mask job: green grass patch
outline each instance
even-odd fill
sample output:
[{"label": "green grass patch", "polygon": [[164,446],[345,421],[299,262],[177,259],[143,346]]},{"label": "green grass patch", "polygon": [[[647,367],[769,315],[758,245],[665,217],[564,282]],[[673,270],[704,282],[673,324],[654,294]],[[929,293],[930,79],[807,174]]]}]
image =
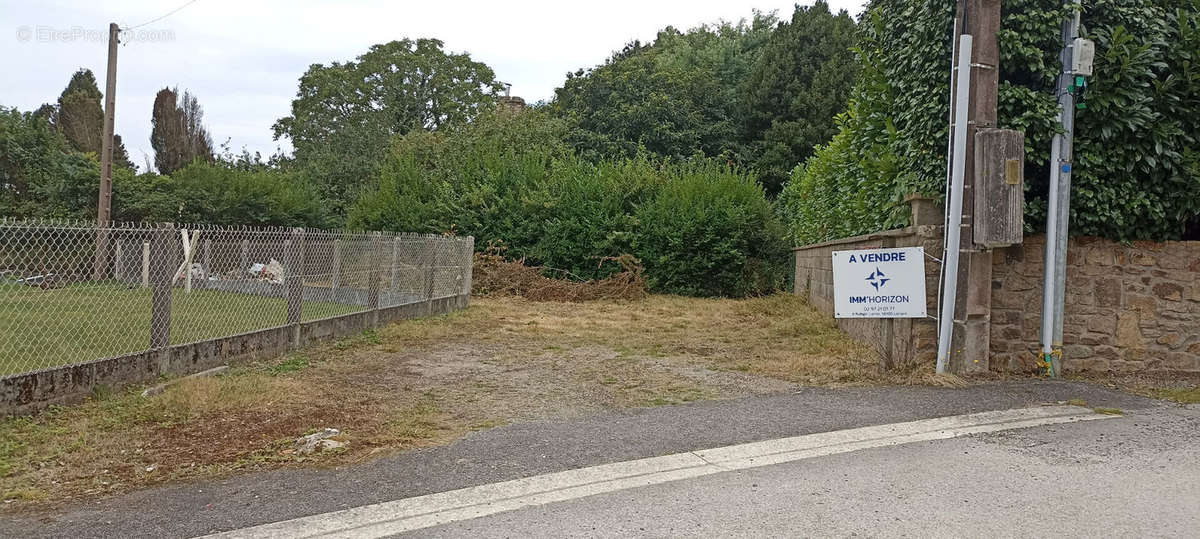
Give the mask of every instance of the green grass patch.
[{"label": "green grass patch", "polygon": [[1194,387],[1190,388],[1181,388],[1161,389],[1156,391],[1156,397],[1180,403],[1190,404],[1191,403],[1200,403],[1200,387]]},{"label": "green grass patch", "polygon": [[271,366],[268,370],[272,375],[281,375],[299,371],[308,368],[310,364],[309,360],[306,356],[300,355],[293,355],[276,364]]},{"label": "green grass patch", "polygon": [[[138,352],[149,348],[151,296],[150,290],[119,285],[88,283],[48,290],[13,284],[0,284],[0,376]],[[287,304],[285,299],[211,290],[194,290],[190,293],[177,289],[172,291],[171,344],[180,344],[233,335],[285,325]],[[303,306],[302,320],[309,321],[360,311],[360,306],[306,301]]]}]

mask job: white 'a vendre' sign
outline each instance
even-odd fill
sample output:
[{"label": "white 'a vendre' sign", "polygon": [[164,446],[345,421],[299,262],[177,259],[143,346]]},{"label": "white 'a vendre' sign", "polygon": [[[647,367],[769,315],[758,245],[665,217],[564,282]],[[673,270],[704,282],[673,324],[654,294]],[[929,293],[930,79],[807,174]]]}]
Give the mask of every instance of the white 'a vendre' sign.
[{"label": "white 'a vendre' sign", "polygon": [[907,247],[844,251],[833,251],[832,256],[835,318],[922,318],[926,316],[924,253],[922,247]]}]

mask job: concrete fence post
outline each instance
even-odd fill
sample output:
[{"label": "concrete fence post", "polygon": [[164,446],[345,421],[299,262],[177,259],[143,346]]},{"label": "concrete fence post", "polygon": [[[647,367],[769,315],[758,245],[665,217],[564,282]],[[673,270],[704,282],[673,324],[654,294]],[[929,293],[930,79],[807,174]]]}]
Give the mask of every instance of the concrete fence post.
[{"label": "concrete fence post", "polygon": [[464,242],[463,267],[463,289],[461,292],[463,297],[462,306],[464,307],[469,306],[470,297],[472,290],[472,280],[473,270],[474,250],[473,246],[474,242],[474,237],[467,237]]},{"label": "concrete fence post", "polygon": [[330,285],[332,292],[336,296],[340,283],[341,251],[341,239],[337,239],[333,241],[332,252],[332,265]]},{"label": "concrete fence post", "polygon": [[389,291],[393,294],[397,293],[396,292],[398,281],[398,272],[400,247],[401,243],[401,238],[397,236],[393,241],[391,261]]},{"label": "concrete fence post", "polygon": [[114,278],[117,282],[121,282],[125,279],[124,254],[123,244],[125,243],[123,239],[118,239],[115,243]]},{"label": "concrete fence post", "polygon": [[377,327],[379,320],[378,314],[379,304],[381,273],[379,259],[382,247],[381,233],[376,232],[372,235],[368,258],[369,263],[367,307],[372,312],[371,321],[371,327]]},{"label": "concrete fence post", "polygon": [[171,318],[171,285],[174,268],[171,252],[172,241],[175,233],[174,228],[163,228],[152,231],[144,274],[151,283],[152,296],[150,330],[150,350],[166,349],[170,342]]},{"label": "concrete fence post", "polygon": [[142,277],[142,288],[150,288],[149,272],[150,264],[151,241],[144,241],[142,247],[142,264],[141,271]]},{"label": "concrete fence post", "polygon": [[302,317],[302,296],[304,280],[304,230],[300,228],[295,228],[291,230],[290,239],[284,241],[284,284],[287,303],[287,324],[294,326],[293,345],[299,347],[299,327]]},{"label": "concrete fence post", "polygon": [[240,260],[240,270],[239,272],[241,277],[245,277],[246,273],[249,269],[250,265],[249,260],[249,239],[245,239],[241,241]]},{"label": "concrete fence post", "polygon": [[438,262],[437,250],[438,248],[438,239],[431,238],[426,241],[427,250],[425,273],[425,287],[426,306],[427,314],[432,314],[432,301],[434,293],[435,273],[435,268]]},{"label": "concrete fence post", "polygon": [[209,283],[207,278],[212,275],[211,246],[211,239],[205,239],[204,242],[203,265],[204,276],[202,281],[201,288],[208,288]]}]

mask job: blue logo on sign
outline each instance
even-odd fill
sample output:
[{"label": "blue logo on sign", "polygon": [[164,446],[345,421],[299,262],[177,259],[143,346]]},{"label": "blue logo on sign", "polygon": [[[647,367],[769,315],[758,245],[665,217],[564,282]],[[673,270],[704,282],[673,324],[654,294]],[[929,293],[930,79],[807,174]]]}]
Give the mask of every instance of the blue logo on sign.
[{"label": "blue logo on sign", "polygon": [[875,289],[878,292],[881,286],[882,286],[891,279],[890,278],[886,278],[877,266],[875,271],[870,274],[866,279]]}]

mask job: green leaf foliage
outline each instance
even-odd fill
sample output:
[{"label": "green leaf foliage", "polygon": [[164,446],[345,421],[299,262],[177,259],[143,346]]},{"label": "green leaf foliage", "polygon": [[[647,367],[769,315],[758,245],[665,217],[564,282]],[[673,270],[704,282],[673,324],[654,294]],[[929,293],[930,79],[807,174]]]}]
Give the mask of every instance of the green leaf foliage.
[{"label": "green leaf foliage", "polygon": [[[1099,0],[1083,5],[1084,35],[1097,41],[1097,58],[1083,100],[1088,108],[1077,111],[1071,218],[1071,233],[1118,239],[1174,239],[1200,233],[1200,178],[1196,137],[1200,130],[1200,77],[1195,64],[1200,51],[1198,3],[1194,0]],[[940,199],[944,193],[953,2],[946,0],[875,0],[859,26],[858,62],[861,71],[836,137],[793,173],[779,206],[795,242],[808,243],[908,224],[903,195],[915,192]],[[1015,0],[1004,3],[1000,39],[999,126],[1023,130],[1026,137],[1026,223],[1031,231],[1044,228],[1050,140],[1056,131],[1054,84],[1060,67],[1057,57],[1065,8],[1054,0]]]},{"label": "green leaf foliage", "polygon": [[855,21],[844,11],[833,15],[825,1],[818,1],[811,7],[797,7],[789,22],[781,23],[771,34],[748,77],[740,85],[744,128],[751,145],[752,163],[765,187],[773,194],[778,192],[794,167],[809,157],[815,147],[830,140],[837,131],[835,116],[844,109],[858,69],[852,49],[855,43]]},{"label": "green leaf foliage", "polygon": [[340,212],[377,172],[392,136],[419,130],[433,130],[468,121],[481,111],[493,108],[496,83],[492,69],[467,55],[444,52],[442,41],[434,39],[403,40],[372,46],[369,51],[349,63],[313,64],[301,78],[297,97],[292,104],[292,114],[279,120],[274,127],[276,137],[288,137],[294,146],[296,166],[317,186],[336,212]]},{"label": "green leaf foliage", "polygon": [[453,231],[474,236],[479,249],[501,244],[510,258],[567,271],[578,279],[601,278],[621,269],[608,258],[631,253],[644,261],[651,284],[656,291],[705,295],[741,295],[769,291],[778,287],[785,253],[779,222],[751,175],[709,163],[679,164],[641,156],[596,162],[578,158],[562,140],[571,127],[544,111],[532,110],[514,117],[486,114],[470,124],[436,133],[413,133],[397,138],[379,176],[379,187],[364,194],[350,212],[350,225],[363,228],[433,232]]}]

